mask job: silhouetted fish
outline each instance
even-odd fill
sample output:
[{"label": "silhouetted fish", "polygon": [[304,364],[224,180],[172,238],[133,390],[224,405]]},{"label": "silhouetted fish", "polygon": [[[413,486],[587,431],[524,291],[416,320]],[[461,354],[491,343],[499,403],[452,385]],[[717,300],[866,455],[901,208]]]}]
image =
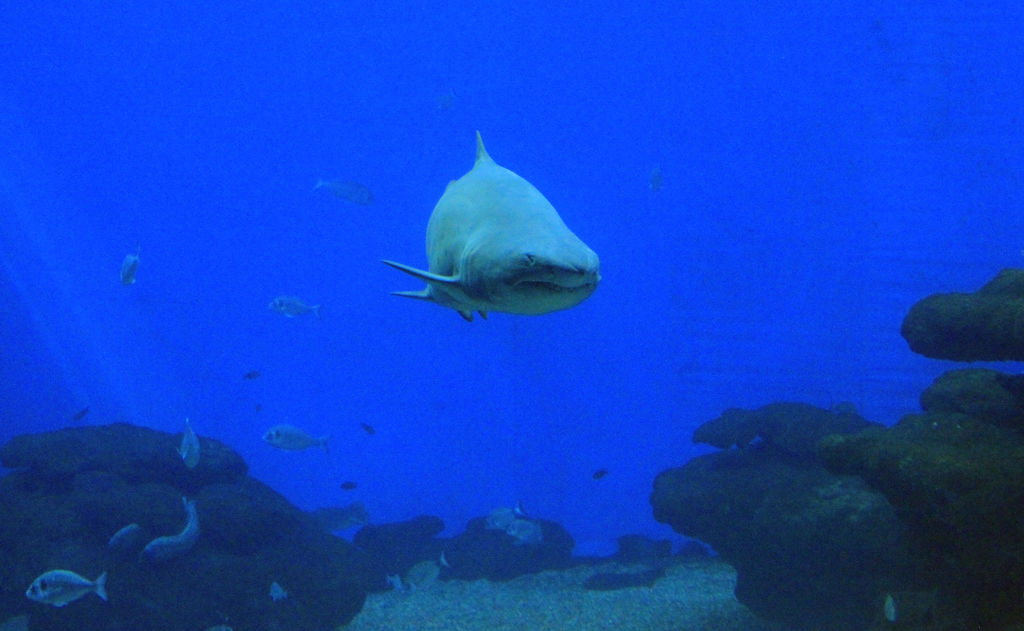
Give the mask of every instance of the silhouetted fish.
[{"label": "silhouetted fish", "polygon": [[608,474],[608,470],[603,468],[596,470],[592,475],[592,477],[595,481],[604,477]]},{"label": "silhouetted fish", "polygon": [[120,280],[123,285],[131,285],[135,283],[136,279],[136,275],[140,260],[139,255],[141,250],[137,250],[136,254],[127,254],[123,260],[120,272]]},{"label": "silhouetted fish", "polygon": [[345,481],[340,484],[341,490],[348,491],[353,490],[357,488],[357,483],[354,481]]},{"label": "silhouetted fish", "polygon": [[365,423],[360,423],[361,428],[368,434],[373,435],[376,433],[375,428],[372,426],[364,422]]},{"label": "silhouetted fish", "polygon": [[659,166],[655,166],[651,172],[649,182],[649,187],[651,191],[658,192],[662,187],[662,172]]},{"label": "silhouetted fish", "polygon": [[369,205],[373,203],[374,199],[372,192],[365,185],[350,181],[327,181],[322,179],[317,181],[314,190],[325,189],[329,191],[338,198],[347,200],[360,205]]},{"label": "silhouetted fish", "polygon": [[89,413],[90,409],[87,405],[75,413],[72,417],[72,421],[80,421]]},{"label": "silhouetted fish", "polygon": [[258,378],[261,376],[261,372],[257,370],[253,370],[246,372],[242,377],[247,380],[253,380]]}]

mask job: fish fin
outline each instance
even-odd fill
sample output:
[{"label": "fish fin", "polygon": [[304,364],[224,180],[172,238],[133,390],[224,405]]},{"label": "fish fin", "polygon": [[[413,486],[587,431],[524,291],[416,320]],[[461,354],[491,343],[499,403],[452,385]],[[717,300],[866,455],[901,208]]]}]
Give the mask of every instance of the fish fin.
[{"label": "fish fin", "polygon": [[329,454],[329,447],[328,443],[330,436],[329,434],[319,438],[318,442],[325,452]]},{"label": "fish fin", "polygon": [[434,301],[428,288],[423,290],[415,291],[404,291],[392,292],[392,295],[400,296],[417,299],[430,301]]},{"label": "fish fin", "polygon": [[460,276],[445,276],[422,270],[403,264],[388,260],[382,260],[383,263],[387,265],[421,279],[427,282],[434,282],[446,284],[456,284],[460,282]]},{"label": "fish fin", "polygon": [[459,315],[468,322],[472,322],[473,318],[473,314],[472,310],[458,310]]},{"label": "fish fin", "polygon": [[484,146],[480,132],[476,131],[476,154],[475,165],[483,161],[493,161],[487,152]]},{"label": "fish fin", "polygon": [[488,316],[488,312],[486,311],[478,311],[478,312],[484,320],[487,320]]},{"label": "fish fin", "polygon": [[323,318],[322,317],[321,313],[322,307],[322,305],[316,305],[311,307],[311,308],[315,315],[318,320]]},{"label": "fish fin", "polygon": [[107,572],[103,572],[94,582],[96,594],[104,601],[108,601],[106,589]]}]

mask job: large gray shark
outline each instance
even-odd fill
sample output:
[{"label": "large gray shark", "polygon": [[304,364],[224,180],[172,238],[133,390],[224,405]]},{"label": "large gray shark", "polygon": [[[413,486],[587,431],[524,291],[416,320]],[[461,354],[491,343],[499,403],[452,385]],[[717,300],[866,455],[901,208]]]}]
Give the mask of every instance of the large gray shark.
[{"label": "large gray shark", "polygon": [[485,317],[491,311],[530,315],[543,314],[576,306],[593,293],[600,279],[598,256],[571,232],[545,197],[525,179],[495,163],[488,154],[478,131],[475,165],[467,174],[449,184],[432,212],[427,227],[426,244],[429,272],[392,261],[383,262],[427,282],[427,287],[419,291],[393,292],[397,295],[426,300],[454,309],[468,321],[475,310]]}]

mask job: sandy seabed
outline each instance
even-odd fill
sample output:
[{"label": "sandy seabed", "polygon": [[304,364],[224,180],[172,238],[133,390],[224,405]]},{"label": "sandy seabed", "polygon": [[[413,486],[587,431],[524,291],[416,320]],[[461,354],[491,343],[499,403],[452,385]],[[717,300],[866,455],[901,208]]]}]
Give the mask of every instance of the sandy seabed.
[{"label": "sandy seabed", "polygon": [[486,581],[437,581],[416,590],[371,594],[357,617],[337,631],[478,631],[571,630],[648,631],[783,631],[783,627],[761,621],[733,597],[736,575],[732,567],[719,561],[702,560],[671,565],[654,586],[605,591],[586,591],[582,585],[587,578],[598,572],[636,571],[641,568],[610,563],[577,567],[564,571],[551,571],[525,576],[503,583]]}]

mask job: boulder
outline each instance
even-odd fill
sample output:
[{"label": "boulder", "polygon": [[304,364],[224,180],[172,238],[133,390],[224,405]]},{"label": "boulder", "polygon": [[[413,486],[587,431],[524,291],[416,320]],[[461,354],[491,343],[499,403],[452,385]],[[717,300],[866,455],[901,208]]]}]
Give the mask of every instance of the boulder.
[{"label": "boulder", "polygon": [[[245,464],[235,451],[216,441],[201,437],[202,460],[193,471],[186,468],[175,450],[180,437],[122,424],[15,437],[0,450],[0,460],[16,470],[0,479],[0,585],[0,620],[28,611],[33,631],[137,629],[156,631],[192,631],[226,623],[239,629],[270,631],[285,629],[317,631],[347,623],[360,610],[374,573],[366,556],[344,541],[321,531],[313,521],[267,486],[247,476]],[[49,569],[69,569],[91,579],[106,571],[109,604],[90,594],[61,608],[29,601],[23,593],[33,579]],[[187,520],[182,500],[186,493],[196,504],[201,534],[193,547],[166,561],[155,562],[139,557],[140,548],[155,537],[180,533]],[[127,549],[108,549],[108,538],[128,523],[138,523],[142,535]],[[290,594],[286,600],[276,603],[269,597],[270,584],[276,581]]]},{"label": "boulder", "polygon": [[905,316],[900,332],[913,351],[927,357],[963,361],[1024,361],[1024,269],[1004,269],[991,281],[974,293],[948,293],[932,295],[916,303]]}]

